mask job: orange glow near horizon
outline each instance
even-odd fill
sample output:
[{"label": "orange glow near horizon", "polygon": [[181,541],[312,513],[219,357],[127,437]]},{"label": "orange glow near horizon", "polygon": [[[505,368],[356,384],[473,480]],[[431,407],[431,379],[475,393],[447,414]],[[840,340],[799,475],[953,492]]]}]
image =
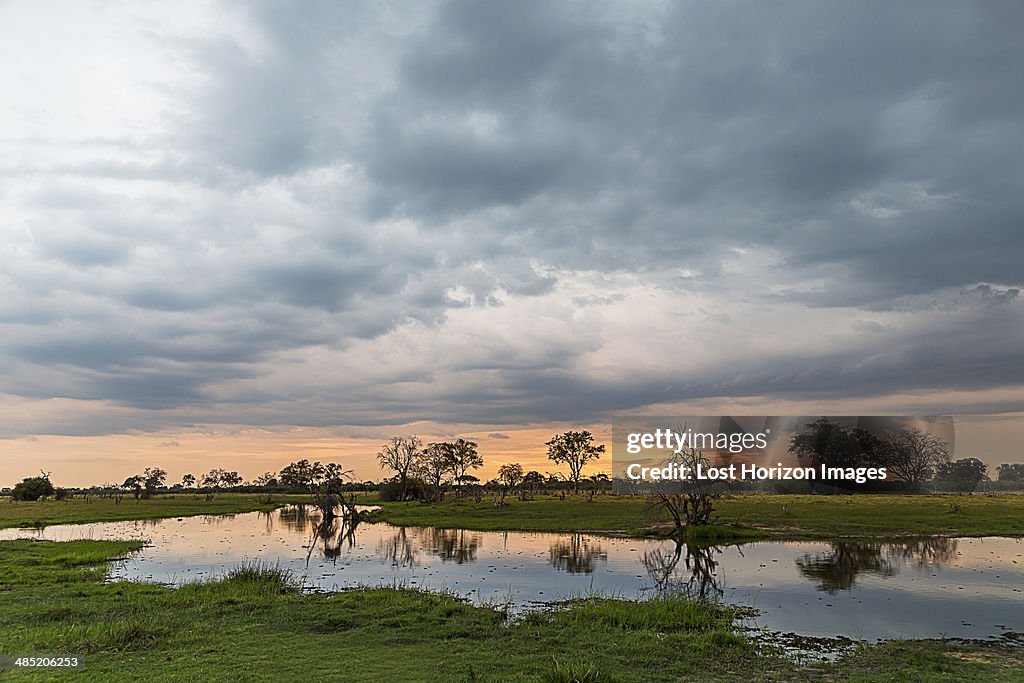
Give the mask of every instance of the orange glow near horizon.
[{"label": "orange glow near horizon", "polygon": [[[380,469],[375,457],[382,444],[393,434],[417,434],[426,442],[463,437],[476,441],[486,464],[475,474],[483,480],[494,478],[501,463],[518,462],[528,471],[552,472],[565,470],[547,459],[545,441],[573,426],[519,427],[498,426],[467,429],[424,423],[400,427],[362,428],[367,434],[358,438],[338,436],[323,428],[297,428],[278,430],[258,428],[240,428],[94,436],[38,436],[0,441],[0,489],[43,471],[50,472],[55,485],[76,487],[120,482],[152,465],[168,471],[168,483],[177,483],[186,472],[199,476],[214,468],[237,470],[247,481],[267,471],[276,472],[288,463],[305,458],[312,461],[335,462],[354,472],[356,480],[378,480],[389,475]],[[606,424],[581,427],[592,431],[599,442],[607,444],[608,453],[586,472],[610,471],[610,429]]]},{"label": "orange glow near horizon", "polygon": [[[237,471],[248,481],[267,471],[276,472],[290,462],[305,458],[312,461],[335,462],[353,471],[357,480],[379,480],[389,475],[379,468],[374,456],[391,435],[419,435],[425,443],[463,437],[476,441],[486,464],[476,475],[485,480],[495,477],[500,464],[518,462],[527,470],[566,473],[566,469],[547,460],[545,442],[557,434],[570,429],[589,429],[609,451],[584,473],[611,472],[611,426],[607,424],[578,425],[559,423],[520,426],[417,423],[409,425],[336,429],[301,427],[275,429],[232,426],[211,426],[188,430],[94,436],[65,436],[43,435],[0,440],[0,488],[10,487],[25,477],[37,475],[41,471],[51,472],[54,485],[76,487],[120,482],[152,465],[168,471],[168,483],[178,483],[185,472],[199,476],[216,467]],[[999,463],[1024,461],[1024,412],[995,416],[956,417],[956,458],[977,457],[988,465],[992,478]],[[838,411],[832,414],[852,414]]]}]

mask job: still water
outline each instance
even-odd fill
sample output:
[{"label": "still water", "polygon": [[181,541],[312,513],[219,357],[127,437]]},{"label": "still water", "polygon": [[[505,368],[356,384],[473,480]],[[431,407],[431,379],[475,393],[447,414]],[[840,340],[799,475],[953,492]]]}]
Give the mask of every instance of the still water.
[{"label": "still water", "polygon": [[869,639],[938,637],[989,638],[1024,629],[1024,540],[1002,538],[942,539],[890,542],[760,542],[703,549],[667,541],[608,538],[582,534],[472,531],[361,523],[353,530],[341,524],[319,529],[318,513],[297,505],[274,511],[175,519],[50,526],[42,530],[0,529],[0,538],[31,537],[55,540],[124,538],[146,540],[147,547],[111,567],[110,578],[177,584],[219,576],[242,561],[258,559],[292,569],[311,589],[334,590],[361,585],[397,585],[451,591],[479,602],[511,603],[518,610],[593,592],[631,598],[649,597],[665,591],[715,597],[760,610],[750,625],[807,636]]}]

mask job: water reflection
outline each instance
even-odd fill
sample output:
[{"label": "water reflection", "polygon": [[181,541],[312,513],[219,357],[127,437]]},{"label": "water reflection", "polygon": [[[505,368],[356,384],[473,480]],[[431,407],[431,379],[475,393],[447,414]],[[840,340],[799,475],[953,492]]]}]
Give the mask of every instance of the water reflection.
[{"label": "water reflection", "polygon": [[670,547],[662,545],[644,552],[640,560],[658,593],[680,594],[699,599],[717,599],[723,595],[722,581],[717,572],[719,564],[716,558],[722,552],[718,547],[710,546],[702,547],[675,540]]},{"label": "water reflection", "polygon": [[397,527],[392,534],[380,538],[377,544],[377,551],[380,557],[396,567],[412,567],[421,564],[421,551],[428,556],[440,558],[443,562],[453,562],[458,565],[475,562],[482,543],[482,533],[456,529],[420,528]]},{"label": "water reflection", "polygon": [[935,539],[882,543],[760,542],[740,546],[698,547],[667,540],[596,537],[591,535],[526,532],[479,532],[455,529],[407,528],[364,522],[353,527],[338,520],[322,525],[319,510],[293,506],[267,513],[245,513],[230,517],[188,517],[175,519],[50,526],[42,530],[0,529],[0,539],[26,536],[56,540],[119,538],[146,539],[146,547],[110,567],[109,578],[179,584],[219,577],[241,562],[257,559],[293,570],[309,586],[332,591],[360,585],[407,585],[432,590],[446,590],[480,601],[512,601],[517,609],[529,610],[541,603],[594,593],[640,599],[672,591],[749,606],[761,610],[755,625],[812,636],[844,635],[855,638],[940,637],[983,638],[1012,630],[1024,631],[1024,542],[1018,539]]},{"label": "water reflection", "polygon": [[919,569],[938,567],[951,562],[957,556],[957,539],[929,539],[903,543],[834,542],[830,544],[830,550],[806,554],[796,559],[797,568],[802,576],[812,579],[818,584],[817,589],[833,595],[842,590],[849,590],[853,588],[859,575],[870,574],[885,577],[895,576],[903,566],[911,565]]},{"label": "water reflection", "polygon": [[419,530],[421,547],[430,554],[438,557],[443,561],[447,562],[451,561],[457,564],[462,564],[476,561],[478,552],[482,543],[482,535],[478,532],[455,529],[426,528]]},{"label": "water reflection", "polygon": [[600,542],[594,538],[585,536],[581,534],[574,534],[568,537],[560,537],[550,545],[549,556],[551,565],[557,569],[573,574],[583,573],[588,574],[593,573],[598,563],[607,561],[607,553]]},{"label": "water reflection", "polygon": [[[312,506],[301,504],[296,505],[290,505],[280,508],[277,518],[287,529],[295,531],[303,532],[319,523],[321,518],[320,513]],[[274,516],[274,512],[262,513],[267,515],[268,519],[272,520]]]},{"label": "water reflection", "polygon": [[348,519],[336,517],[329,520],[322,520],[313,527],[313,537],[311,541],[307,561],[316,547],[319,541],[323,556],[328,559],[335,560],[341,556],[343,549],[351,550],[356,544],[356,529],[358,525],[358,518]]}]

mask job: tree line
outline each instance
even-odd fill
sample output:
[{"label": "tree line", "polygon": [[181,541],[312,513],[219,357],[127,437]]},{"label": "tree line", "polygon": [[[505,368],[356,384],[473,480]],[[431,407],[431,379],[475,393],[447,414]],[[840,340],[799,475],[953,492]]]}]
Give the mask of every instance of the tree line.
[{"label": "tree line", "polygon": [[[851,427],[822,418],[816,421],[805,425],[792,439],[788,450],[800,460],[814,465],[841,468],[882,467],[897,480],[902,490],[918,492],[927,487],[951,491],[973,491],[981,482],[989,479],[987,466],[977,458],[951,459],[951,444],[921,427],[903,426],[879,433],[859,427]],[[1003,464],[997,470],[1000,481],[1024,481],[1024,464]],[[845,481],[830,482],[842,488],[869,488],[875,484],[860,485]]]},{"label": "tree line", "polygon": [[[450,491],[460,495],[468,491],[491,490],[504,493],[569,488],[576,492],[584,482],[596,489],[610,487],[610,478],[602,473],[585,479],[582,470],[605,452],[605,445],[597,444],[590,431],[567,431],[546,442],[549,460],[568,469],[568,474],[527,471],[518,463],[507,463],[499,467],[496,478],[483,482],[472,473],[485,466],[478,443],[464,438],[427,443],[417,436],[395,436],[382,446],[376,457],[380,468],[391,474],[382,481],[354,481],[351,473],[337,463],[303,459],[290,463],[277,472],[265,472],[247,482],[237,471],[215,468],[202,475],[184,474],[179,482],[168,484],[168,471],[155,466],[129,476],[120,484],[110,483],[74,490],[80,493],[117,497],[127,495],[137,499],[148,499],[160,492],[199,491],[211,494],[218,491],[255,492],[312,492],[379,491],[383,499],[439,501]],[[48,472],[41,476],[27,478],[13,487],[12,496],[17,500],[35,500],[45,497],[67,497],[72,489],[54,489]]]}]

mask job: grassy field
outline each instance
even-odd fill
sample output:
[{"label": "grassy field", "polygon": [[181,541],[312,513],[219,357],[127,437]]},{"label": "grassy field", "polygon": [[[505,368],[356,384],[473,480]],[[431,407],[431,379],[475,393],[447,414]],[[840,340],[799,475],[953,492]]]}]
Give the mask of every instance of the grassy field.
[{"label": "grassy field", "polygon": [[61,501],[47,500],[28,502],[17,502],[8,497],[0,497],[0,528],[11,527],[27,527],[59,524],[164,518],[203,515],[227,514],[261,510],[272,510],[286,502],[308,502],[308,496],[274,495],[270,503],[261,502],[258,494],[236,494],[227,493],[215,495],[211,501],[200,494],[165,494],[141,501],[127,496],[118,502],[111,498],[91,497],[87,499],[80,497]]},{"label": "grassy field", "polygon": [[[842,496],[813,495],[742,495],[721,497],[716,503],[717,525],[709,532],[725,539],[765,537],[819,539],[942,535],[949,536],[1024,536],[1024,494],[994,495],[868,495]],[[564,531],[640,535],[664,531],[665,518],[649,509],[649,502],[641,498],[601,495],[589,501],[583,496],[541,496],[525,501],[509,496],[502,507],[495,507],[488,497],[477,503],[470,500],[427,505],[414,502],[384,503],[374,519],[398,525],[489,530]],[[7,527],[237,513],[272,509],[288,502],[308,502],[308,496],[275,494],[269,504],[256,495],[223,493],[210,500],[199,494],[160,495],[148,500],[95,498],[60,501],[17,502],[0,497],[0,528]],[[361,502],[376,503],[372,494]]]},{"label": "grassy field", "polygon": [[[782,538],[843,538],[946,535],[951,536],[1024,536],[1024,495],[1007,494],[998,496],[976,495],[866,495],[844,496],[810,495],[749,495],[723,496],[715,504],[717,521],[725,536],[761,535]],[[650,506],[644,499],[621,496],[598,496],[588,502],[585,497],[568,496],[564,501],[552,496],[523,501],[507,497],[505,507],[496,507],[486,498],[480,504],[469,501],[427,505],[416,503],[384,503],[376,518],[397,525],[451,527],[487,530],[586,531],[635,535],[655,531],[665,520],[646,509]]]},{"label": "grassy field", "polygon": [[836,664],[797,664],[753,643],[735,630],[730,608],[675,598],[641,603],[599,598],[585,599],[565,608],[509,622],[501,609],[473,606],[452,597],[398,589],[365,589],[328,595],[299,593],[292,578],[268,567],[246,566],[219,581],[174,589],[138,583],[102,584],[102,561],[131,551],[131,543],[0,541],[0,655],[76,654],[85,657],[85,672],[8,672],[9,679],[117,681],[201,680],[492,681],[793,681],[1019,681],[1024,658],[1020,649],[929,641],[901,642],[862,647]]}]

